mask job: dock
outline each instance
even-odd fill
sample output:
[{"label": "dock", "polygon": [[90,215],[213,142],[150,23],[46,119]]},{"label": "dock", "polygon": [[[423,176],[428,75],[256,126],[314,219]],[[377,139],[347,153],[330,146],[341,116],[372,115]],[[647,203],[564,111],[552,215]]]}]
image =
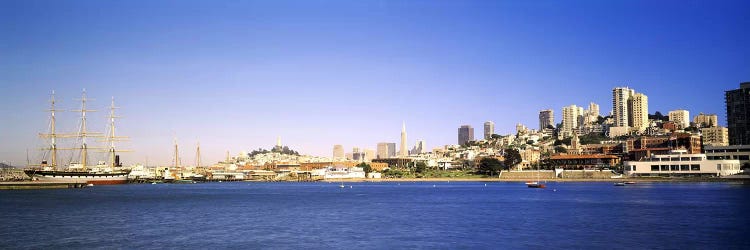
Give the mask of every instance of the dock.
[{"label": "dock", "polygon": [[77,188],[85,188],[87,185],[87,183],[76,183],[48,182],[26,181],[21,181],[19,182],[0,182],[0,190],[11,190],[34,189],[54,189]]}]

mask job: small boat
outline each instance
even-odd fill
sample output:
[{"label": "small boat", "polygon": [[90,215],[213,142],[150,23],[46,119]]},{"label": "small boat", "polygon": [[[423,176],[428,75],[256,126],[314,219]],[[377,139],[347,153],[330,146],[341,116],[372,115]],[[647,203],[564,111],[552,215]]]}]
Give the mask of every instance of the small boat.
[{"label": "small boat", "polygon": [[625,183],[621,182],[617,182],[619,183],[615,183],[614,186],[625,186]]},{"label": "small boat", "polygon": [[632,181],[627,181],[625,182],[624,183],[624,184],[631,185],[636,184],[636,182]]},{"label": "small boat", "polygon": [[527,182],[524,184],[526,184],[528,188],[546,188],[546,185],[541,183],[535,182]]},{"label": "small boat", "polygon": [[91,187],[95,185],[91,183],[89,183],[88,185],[87,183],[87,187]]}]

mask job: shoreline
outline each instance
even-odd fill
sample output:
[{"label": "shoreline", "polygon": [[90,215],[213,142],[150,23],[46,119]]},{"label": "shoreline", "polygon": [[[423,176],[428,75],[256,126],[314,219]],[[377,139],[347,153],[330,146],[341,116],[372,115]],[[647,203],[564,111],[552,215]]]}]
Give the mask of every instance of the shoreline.
[{"label": "shoreline", "polygon": [[[688,182],[692,183],[705,182],[750,182],[750,178],[746,179],[730,178],[624,178],[602,179],[565,179],[557,178],[555,179],[539,179],[538,182],[611,182],[613,183],[629,181],[640,182],[680,182],[684,183]],[[510,179],[488,178],[389,178],[387,179],[334,179],[322,180],[319,182],[343,182],[347,183],[368,182],[522,182],[535,181],[537,180],[523,179]]]}]

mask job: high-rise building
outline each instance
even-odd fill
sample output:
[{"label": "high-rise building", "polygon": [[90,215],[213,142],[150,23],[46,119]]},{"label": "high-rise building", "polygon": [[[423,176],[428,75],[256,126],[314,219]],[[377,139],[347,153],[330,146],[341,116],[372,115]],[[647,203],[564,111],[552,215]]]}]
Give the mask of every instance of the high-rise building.
[{"label": "high-rise building", "polygon": [[626,133],[630,130],[639,132],[640,133],[644,132],[649,126],[648,119],[648,100],[647,96],[641,93],[636,93],[635,90],[625,87],[618,87],[613,89],[613,97],[612,101],[613,107],[612,112],[614,123],[612,127],[610,127],[610,136],[613,136],[613,131],[618,131],[616,134]]},{"label": "high-rise building", "polygon": [[400,156],[405,157],[403,156],[408,156],[409,153],[407,148],[407,135],[405,126],[405,122],[403,122],[402,127],[401,135],[401,139]]},{"label": "high-rise building", "polygon": [[459,145],[463,145],[465,144],[469,141],[474,141],[474,128],[469,125],[462,125],[458,130],[458,143]]},{"label": "high-rise building", "polygon": [[693,121],[696,125],[697,126],[702,128],[709,127],[714,127],[718,126],[718,116],[715,114],[709,114],[699,113],[693,120]]},{"label": "high-rise building", "polygon": [[541,110],[539,113],[539,127],[540,131],[545,129],[549,127],[550,126],[554,127],[555,126],[554,119],[554,115],[553,110],[549,109],[545,110]]},{"label": "high-rise building", "polygon": [[396,143],[387,143],[388,150],[387,155],[388,155],[387,158],[391,158],[396,157]]},{"label": "high-rise building", "polygon": [[491,137],[494,133],[495,126],[494,122],[490,121],[488,121],[484,123],[484,139],[487,140],[491,139]]},{"label": "high-rise building", "polygon": [[562,111],[563,115],[562,120],[562,130],[568,132],[569,132],[578,127],[579,123],[578,120],[580,116],[581,109],[575,105],[571,105],[569,106],[563,107]]},{"label": "high-rise building", "polygon": [[703,144],[709,146],[729,146],[729,136],[728,129],[724,127],[720,127],[716,126],[717,127],[709,127],[700,129],[703,139]]},{"label": "high-rise building", "polygon": [[684,129],[690,126],[690,120],[689,111],[685,110],[673,110],[675,111],[671,111],[668,113],[669,121],[675,122],[674,123],[676,124],[678,129]]},{"label": "high-rise building", "polygon": [[612,112],[614,120],[614,127],[629,127],[629,116],[628,101],[633,94],[635,94],[635,91],[626,87],[618,87],[613,89],[613,94],[612,105],[613,109]]},{"label": "high-rise building", "polygon": [[336,158],[342,158],[346,157],[345,153],[344,148],[342,145],[336,144],[338,145],[334,145],[333,150],[333,157]]},{"label": "high-rise building", "polygon": [[725,92],[726,112],[729,137],[729,145],[750,145],[750,82],[742,82],[739,89],[729,90]]},{"label": "high-rise building", "polygon": [[378,143],[377,146],[376,151],[377,149],[376,159],[383,159],[388,158],[388,143],[382,142],[380,143]]},{"label": "high-rise building", "polygon": [[375,150],[371,149],[364,149],[364,161],[368,162],[372,161],[372,160],[377,158],[377,156],[375,152]]},{"label": "high-rise building", "polygon": [[629,113],[630,127],[640,132],[644,132],[649,126],[648,119],[648,100],[647,96],[641,93],[634,93],[628,102],[629,104]]},{"label": "high-rise building", "polygon": [[600,109],[599,105],[593,102],[590,102],[588,109],[586,113],[591,116],[596,117],[598,117],[600,114]]},{"label": "high-rise building", "polygon": [[414,147],[410,152],[410,154],[416,155],[420,154],[425,153],[426,149],[425,142],[424,140],[417,140]]}]

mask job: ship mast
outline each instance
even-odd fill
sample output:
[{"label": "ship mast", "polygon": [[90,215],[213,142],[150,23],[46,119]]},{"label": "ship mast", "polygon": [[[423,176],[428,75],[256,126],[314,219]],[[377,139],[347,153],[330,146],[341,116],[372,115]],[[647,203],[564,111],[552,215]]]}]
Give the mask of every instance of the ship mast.
[{"label": "ship mast", "polygon": [[95,137],[100,133],[92,132],[88,132],[86,124],[87,119],[86,118],[86,112],[94,112],[97,110],[87,110],[86,107],[87,98],[86,97],[86,91],[87,90],[83,89],[82,98],[80,99],[81,103],[81,110],[75,110],[74,112],[81,112],[81,127],[77,137],[81,139],[81,162],[82,170],[86,172],[87,168],[88,150],[89,148],[87,144],[87,137]]},{"label": "ship mast", "polygon": [[114,97],[112,97],[110,109],[109,120],[109,132],[105,141],[109,143],[108,153],[109,159],[109,165],[113,171],[117,167],[116,156],[116,152],[127,152],[127,150],[123,150],[115,151],[115,142],[127,140],[127,137],[123,136],[116,136],[115,130],[115,119],[122,117],[115,115],[115,109],[119,109],[119,107],[116,107],[114,103]]},{"label": "ship mast", "polygon": [[48,134],[40,134],[39,136],[42,138],[50,138],[50,144],[48,149],[51,151],[51,167],[56,171],[58,166],[57,161],[57,153],[58,147],[57,149],[56,139],[58,136],[56,133],[56,119],[55,112],[59,110],[55,110],[55,93],[53,89],[50,100],[50,109],[48,110],[50,113],[50,129]]}]

